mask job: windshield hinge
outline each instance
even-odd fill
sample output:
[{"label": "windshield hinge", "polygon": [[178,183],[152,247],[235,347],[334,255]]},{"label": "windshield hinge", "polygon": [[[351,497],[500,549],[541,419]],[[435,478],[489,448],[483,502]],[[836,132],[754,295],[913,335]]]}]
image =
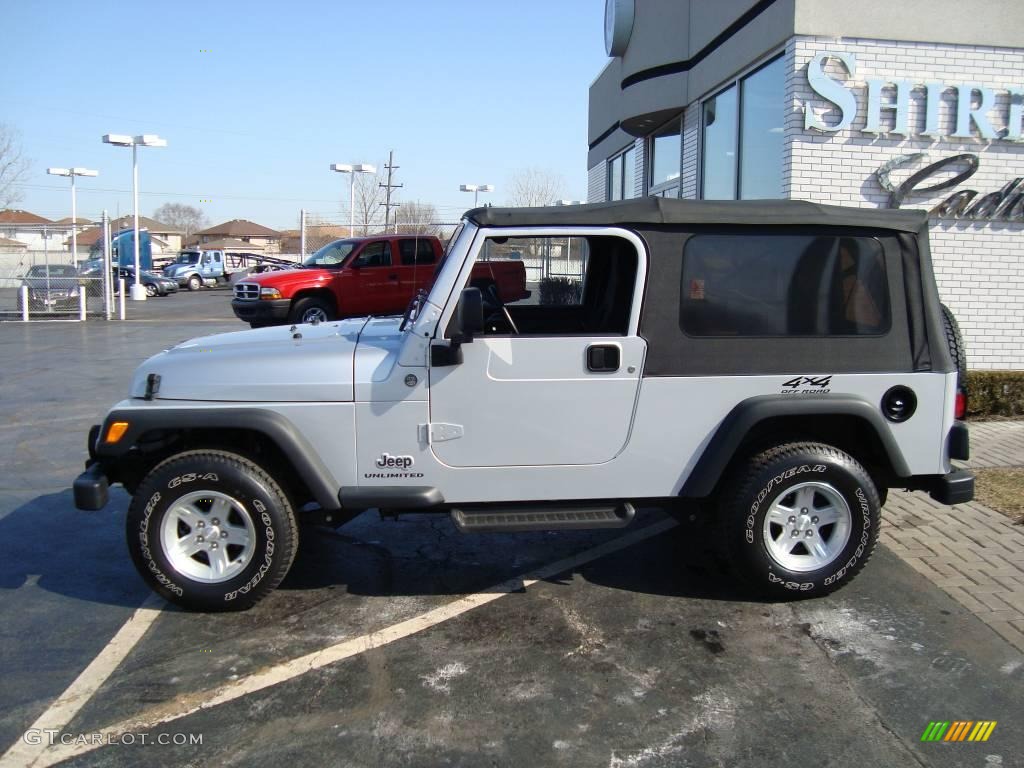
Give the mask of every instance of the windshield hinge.
[{"label": "windshield hinge", "polygon": [[418,424],[420,442],[424,442],[429,445],[434,443],[447,441],[457,439],[464,436],[464,428],[462,425],[443,423]]}]

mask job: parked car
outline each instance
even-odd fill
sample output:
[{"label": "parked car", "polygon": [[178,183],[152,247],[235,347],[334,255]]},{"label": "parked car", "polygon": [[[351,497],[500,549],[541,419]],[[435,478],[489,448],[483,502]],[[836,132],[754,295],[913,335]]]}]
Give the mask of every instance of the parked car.
[{"label": "parked car", "polygon": [[[704,520],[706,540],[754,593],[780,599],[822,596],[850,582],[872,556],[888,488],[920,489],[945,506],[972,500],[974,476],[950,463],[969,456],[950,316],[942,311],[929,256],[928,223],[925,212],[844,208],[793,201],[710,202],[646,198],[567,208],[483,208],[470,211],[430,289],[412,302],[402,318],[369,318],[211,336],[184,342],[149,359],[136,370],[129,392],[88,435],[89,467],[74,483],[76,506],[89,511],[106,505],[109,483],[121,482],[133,497],[127,515],[127,543],[140,576],[165,599],[194,610],[229,610],[249,607],[281,583],[295,555],[302,520],[340,525],[368,508],[448,515],[462,532],[616,528],[632,524],[637,506],[655,506]],[[574,300],[551,304],[485,299],[472,282],[489,246],[528,253],[552,253],[567,242],[561,263],[581,266]]]},{"label": "parked car", "polygon": [[[174,280],[144,269],[141,273],[141,282],[145,288],[147,295],[151,297],[164,296],[178,292],[178,283]],[[135,281],[135,271],[133,266],[126,266],[115,269],[115,279],[124,279],[126,287],[132,285]],[[115,282],[115,293],[117,291]]]},{"label": "parked car", "polygon": [[[357,316],[399,314],[419,290],[429,290],[443,253],[439,239],[431,236],[384,235],[337,240],[324,246],[307,258],[301,268],[248,277],[235,284],[232,307],[237,317],[255,327],[286,323],[303,323]],[[473,268],[473,284],[489,293],[493,290],[505,303],[527,297],[525,267],[521,261],[480,262]]]},{"label": "parked car", "polygon": [[[21,285],[28,288],[28,308],[30,312],[70,311],[78,308],[79,304],[78,294],[79,286],[78,271],[74,266],[66,264],[38,264],[29,268],[22,279]],[[22,312],[22,293],[19,289],[18,298],[18,310]]]}]

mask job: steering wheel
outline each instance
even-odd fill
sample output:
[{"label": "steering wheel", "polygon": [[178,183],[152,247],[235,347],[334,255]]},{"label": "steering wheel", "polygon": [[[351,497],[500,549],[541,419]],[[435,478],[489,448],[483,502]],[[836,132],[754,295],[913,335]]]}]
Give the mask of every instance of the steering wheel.
[{"label": "steering wheel", "polygon": [[494,309],[494,313],[500,312],[503,316],[513,334],[518,335],[520,334],[519,330],[507,308],[498,295],[498,290],[496,284],[490,283],[483,292],[484,301]]}]

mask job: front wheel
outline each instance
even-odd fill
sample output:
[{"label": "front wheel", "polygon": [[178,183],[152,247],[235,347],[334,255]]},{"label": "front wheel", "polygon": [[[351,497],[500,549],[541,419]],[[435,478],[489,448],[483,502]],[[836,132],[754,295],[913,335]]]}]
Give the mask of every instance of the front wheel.
[{"label": "front wheel", "polygon": [[148,297],[156,297],[158,293],[156,285],[150,284],[146,284],[145,287],[146,293]]},{"label": "front wheel", "polygon": [[318,322],[328,322],[334,319],[334,309],[325,300],[315,297],[306,297],[295,302],[289,314],[289,319],[291,323],[300,324]]},{"label": "front wheel", "polygon": [[869,474],[854,458],[834,447],[816,443],[791,443],[772,448],[754,457],[737,474],[722,509],[728,560],[742,579],[758,592],[771,597],[791,599],[825,595],[851,580],[869,559],[877,540],[880,517],[880,496]]},{"label": "front wheel", "polygon": [[193,275],[188,278],[187,282],[187,286],[190,291],[199,291],[202,287],[203,283],[200,277],[196,275]]},{"label": "front wheel", "polygon": [[127,542],[135,566],[151,588],[167,600],[188,609],[208,611],[245,610],[259,601],[278,585],[291,566],[298,543],[298,529],[292,506],[277,482],[260,467],[244,457],[224,451],[198,450],[175,455],[155,467],[144,479],[134,494],[127,516]]}]

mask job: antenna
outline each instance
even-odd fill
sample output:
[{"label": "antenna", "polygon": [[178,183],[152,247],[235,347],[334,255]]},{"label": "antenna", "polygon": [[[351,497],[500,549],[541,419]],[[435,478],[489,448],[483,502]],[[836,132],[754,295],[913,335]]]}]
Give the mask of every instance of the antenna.
[{"label": "antenna", "polygon": [[[386,232],[390,218],[390,212],[391,208],[398,208],[400,203],[391,203],[392,189],[398,189],[405,185],[392,183],[393,172],[400,168],[393,164],[393,149],[389,153],[389,158],[388,162],[385,166],[388,172],[386,184],[382,183],[378,185],[386,189],[386,197],[385,202],[380,204],[385,207],[385,223],[384,230]],[[397,212],[395,224],[397,234]]]}]

